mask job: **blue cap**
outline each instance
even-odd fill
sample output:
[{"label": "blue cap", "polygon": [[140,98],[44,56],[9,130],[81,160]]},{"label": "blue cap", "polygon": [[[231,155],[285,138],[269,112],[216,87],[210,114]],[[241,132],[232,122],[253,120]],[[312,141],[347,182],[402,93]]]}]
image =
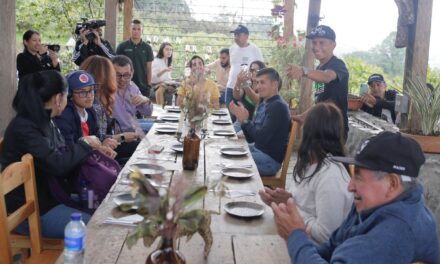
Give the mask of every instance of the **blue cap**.
[{"label": "blue cap", "polygon": [[82,216],[82,214],[78,212],[74,212],[76,213],[72,213],[71,216],[71,220],[73,221],[77,221],[81,220]]},{"label": "blue cap", "polygon": [[238,25],[236,29],[232,31],[229,32],[232,33],[237,34],[241,33],[244,33],[248,35],[249,33],[249,32],[248,28],[242,25]]},{"label": "blue cap", "polygon": [[92,75],[86,71],[82,70],[78,71],[74,71],[68,74],[66,77],[68,81],[69,89],[69,93],[73,91],[73,90],[80,89],[87,86],[95,86],[96,84]]}]

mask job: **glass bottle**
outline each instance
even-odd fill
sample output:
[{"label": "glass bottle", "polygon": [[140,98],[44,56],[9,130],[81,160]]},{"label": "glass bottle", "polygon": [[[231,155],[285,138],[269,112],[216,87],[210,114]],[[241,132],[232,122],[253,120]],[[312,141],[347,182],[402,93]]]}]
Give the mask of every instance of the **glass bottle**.
[{"label": "glass bottle", "polygon": [[186,264],[186,262],[184,256],[177,250],[174,247],[173,239],[167,238],[162,238],[162,244],[160,248],[152,252],[148,257],[146,261],[146,264]]},{"label": "glass bottle", "polygon": [[200,142],[201,140],[199,136],[195,133],[195,129],[191,127],[191,129],[187,135],[185,136],[183,146],[183,157],[182,162],[184,171],[185,170],[195,170],[198,166],[199,154]]}]

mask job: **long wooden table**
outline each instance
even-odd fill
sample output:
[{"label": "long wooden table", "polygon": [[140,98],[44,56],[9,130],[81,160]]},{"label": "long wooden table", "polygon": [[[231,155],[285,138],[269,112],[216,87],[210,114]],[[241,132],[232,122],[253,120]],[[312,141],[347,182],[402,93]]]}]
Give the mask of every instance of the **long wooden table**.
[{"label": "long wooden table", "polygon": [[[177,154],[169,148],[177,142],[175,135],[156,134],[155,128],[164,125],[156,123],[139,145],[136,151],[122,171],[113,187],[88,224],[87,229],[85,259],[86,263],[144,263],[148,255],[155,249],[156,245],[146,249],[140,239],[130,250],[126,244],[127,236],[132,227],[107,224],[103,223],[116,206],[113,201],[114,196],[130,191],[130,187],[126,183],[126,179],[129,165],[138,162],[141,156],[143,162],[150,163],[154,162],[167,168],[173,168],[178,170],[168,172],[167,175],[172,183],[174,177],[184,177],[193,184],[209,184],[221,177],[220,164],[251,164],[255,175],[249,179],[243,180],[225,179],[226,186],[231,190],[244,190],[258,192],[263,186],[255,164],[250,154],[244,157],[226,157],[220,154],[220,147],[230,145],[242,145],[248,148],[244,138],[230,137],[218,137],[213,135],[213,130],[226,128],[233,130],[232,125],[213,125],[212,120],[220,118],[230,118],[227,117],[210,116],[208,120],[208,135],[201,143],[199,164],[196,171],[182,171],[182,154]],[[177,247],[184,255],[187,263],[290,263],[285,242],[277,235],[272,210],[261,201],[258,195],[233,198],[223,197],[221,199],[212,192],[208,192],[204,198],[195,206],[213,211],[211,227],[213,235],[213,244],[209,256],[204,258],[203,253],[204,241],[197,233],[188,241],[184,238],[177,240]],[[262,217],[249,219],[233,217],[224,211],[223,205],[231,201],[248,201],[260,203],[265,206],[265,212]],[[154,144],[159,144],[165,147],[161,154],[155,155],[147,154],[148,147]],[[62,256],[58,262],[62,264]]]}]

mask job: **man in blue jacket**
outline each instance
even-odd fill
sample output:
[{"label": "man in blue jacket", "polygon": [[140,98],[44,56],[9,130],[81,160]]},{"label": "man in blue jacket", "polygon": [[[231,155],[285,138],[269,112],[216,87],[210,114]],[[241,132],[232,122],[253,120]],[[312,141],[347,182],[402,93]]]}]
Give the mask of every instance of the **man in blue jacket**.
[{"label": "man in blue jacket", "polygon": [[334,157],[338,161],[355,165],[355,173],[348,186],[349,191],[354,193],[354,205],[351,211],[339,228],[335,231],[327,242],[319,246],[315,246],[308,237],[305,231],[304,223],[296,208],[294,201],[290,198],[287,204],[272,205],[279,234],[287,241],[288,248],[292,263],[397,263],[411,263],[419,261],[426,263],[440,263],[440,255],[435,220],[431,211],[425,206],[423,198],[423,188],[416,180],[419,170],[425,159],[420,147],[414,140],[404,137],[399,133],[384,132],[366,140],[361,146],[355,158]]}]

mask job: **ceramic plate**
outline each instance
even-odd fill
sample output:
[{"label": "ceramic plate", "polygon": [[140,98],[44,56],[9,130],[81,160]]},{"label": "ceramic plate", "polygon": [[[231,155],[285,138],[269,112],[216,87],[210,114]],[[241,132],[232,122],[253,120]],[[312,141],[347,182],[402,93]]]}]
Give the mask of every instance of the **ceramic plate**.
[{"label": "ceramic plate", "polygon": [[224,205],[224,209],[228,214],[240,217],[248,218],[252,217],[256,217],[260,216],[264,214],[264,206],[260,204],[251,202],[241,201],[237,201],[235,202],[230,202]]},{"label": "ceramic plate", "polygon": [[174,115],[164,115],[160,117],[160,119],[166,121],[177,122],[179,121],[179,117]]},{"label": "ceramic plate", "polygon": [[223,136],[235,136],[235,134],[236,136],[235,131],[231,130],[214,130],[214,135]]},{"label": "ceramic plate", "polygon": [[169,106],[171,107],[166,107],[166,110],[169,112],[176,113],[180,113],[181,111],[180,107],[176,106]]},{"label": "ceramic plate", "polygon": [[175,151],[175,152],[182,153],[183,151],[183,144],[181,143],[177,144],[175,144],[171,146],[171,149]]},{"label": "ceramic plate", "polygon": [[[113,198],[114,203],[119,206],[122,204],[127,204],[131,205],[133,204],[140,199],[139,195],[137,195],[134,197],[132,197],[131,193],[126,193],[118,195],[117,196]],[[133,209],[135,209],[134,207]]]},{"label": "ceramic plate", "polygon": [[231,123],[231,121],[224,119],[215,119],[217,120],[213,120],[213,124],[222,125],[230,125]]},{"label": "ceramic plate", "polygon": [[232,168],[226,168],[222,170],[222,174],[225,176],[233,178],[249,178],[253,176],[254,176],[254,174],[252,170],[245,168],[234,168],[230,167]]},{"label": "ceramic plate", "polygon": [[129,169],[130,171],[134,171],[136,167],[142,174],[147,175],[159,175],[163,174],[166,170],[164,167],[156,164],[140,163],[136,163],[138,164],[134,164],[130,165]]},{"label": "ceramic plate", "polygon": [[177,127],[167,127],[163,126],[165,127],[158,127],[154,130],[159,133],[169,134],[173,134],[177,133]]},{"label": "ceramic plate", "polygon": [[241,146],[232,146],[230,147],[222,147],[220,150],[221,153],[225,155],[234,156],[242,156],[247,154],[248,152],[248,150]]},{"label": "ceramic plate", "polygon": [[224,116],[229,114],[228,113],[224,111],[220,110],[215,110],[210,113],[213,115],[220,116]]}]

